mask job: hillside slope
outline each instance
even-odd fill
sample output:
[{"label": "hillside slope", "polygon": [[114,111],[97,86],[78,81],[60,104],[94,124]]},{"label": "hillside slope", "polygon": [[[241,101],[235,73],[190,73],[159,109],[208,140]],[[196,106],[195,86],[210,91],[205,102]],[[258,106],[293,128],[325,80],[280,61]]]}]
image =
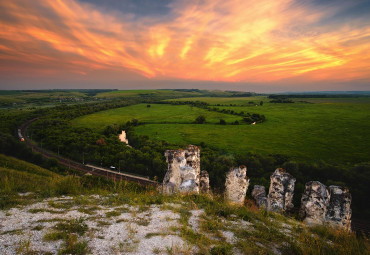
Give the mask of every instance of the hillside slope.
[{"label": "hillside slope", "polygon": [[227,205],[220,196],[211,197],[202,195],[172,196],[165,196],[152,188],[145,188],[132,183],[122,182],[116,183],[106,180],[89,176],[80,177],[56,175],[52,172],[13,158],[0,155],[0,195],[1,199],[0,222],[0,254],[7,254],[221,254],[368,254],[368,240],[342,231],[330,229],[324,226],[308,227],[295,219],[278,214],[258,211],[250,200],[243,206]]}]

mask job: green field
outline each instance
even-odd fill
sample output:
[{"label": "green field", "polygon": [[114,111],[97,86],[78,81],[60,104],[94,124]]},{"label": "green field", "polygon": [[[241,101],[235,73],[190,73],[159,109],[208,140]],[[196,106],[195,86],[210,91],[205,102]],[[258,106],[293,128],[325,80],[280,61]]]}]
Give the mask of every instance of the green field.
[{"label": "green field", "polygon": [[195,121],[196,117],[203,115],[207,117],[206,122],[214,125],[218,123],[220,119],[230,122],[237,120],[241,121],[242,117],[225,114],[216,112],[212,112],[202,109],[185,105],[150,104],[152,105],[148,109],[147,104],[138,104],[136,105],[104,111],[80,117],[73,120],[73,125],[77,127],[86,127],[101,131],[108,125],[116,124],[118,125],[123,124],[133,119],[137,119],[141,122],[153,124],[177,124],[188,125]]},{"label": "green field", "polygon": [[[109,124],[122,124],[134,118],[147,124],[136,127],[135,132],[139,135],[147,135],[153,139],[165,140],[182,146],[189,143],[198,144],[202,142],[227,154],[250,152],[261,154],[282,154],[289,155],[293,159],[313,162],[346,163],[366,162],[370,160],[370,98],[296,99],[294,104],[273,104],[265,97],[235,98],[198,98],[178,99],[183,101],[190,100],[200,100],[214,105],[219,104],[227,105],[234,104],[238,106],[219,106],[217,107],[237,111],[263,114],[267,117],[265,123],[254,125],[229,125],[235,120],[240,120],[241,116],[222,114],[184,105],[153,105],[149,109],[143,104],[100,112],[78,118],[73,121],[73,125],[88,127],[101,131]],[[191,124],[195,117],[201,114],[206,115],[207,124]],[[263,106],[248,105],[248,101],[260,101],[265,101]],[[220,117],[225,119],[228,125],[218,125]]]}]

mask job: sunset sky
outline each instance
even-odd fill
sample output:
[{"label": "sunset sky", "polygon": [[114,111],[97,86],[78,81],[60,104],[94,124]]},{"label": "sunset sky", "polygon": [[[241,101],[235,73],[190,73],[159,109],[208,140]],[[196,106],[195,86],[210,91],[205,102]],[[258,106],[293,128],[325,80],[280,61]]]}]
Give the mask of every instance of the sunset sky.
[{"label": "sunset sky", "polygon": [[156,88],[180,88],[227,89],[262,92],[277,91],[352,90],[370,90],[370,0],[364,0],[201,0],[0,0],[0,89],[83,88],[117,88],[121,89]]}]

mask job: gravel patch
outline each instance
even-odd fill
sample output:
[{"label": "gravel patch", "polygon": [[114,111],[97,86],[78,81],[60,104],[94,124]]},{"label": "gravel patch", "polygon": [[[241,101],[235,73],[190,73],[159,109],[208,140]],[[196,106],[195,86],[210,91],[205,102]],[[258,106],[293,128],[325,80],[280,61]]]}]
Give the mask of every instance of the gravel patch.
[{"label": "gravel patch", "polygon": [[199,224],[200,216],[205,213],[203,209],[200,210],[192,210],[190,211],[192,215],[190,216],[189,220],[189,224],[193,231],[197,232],[199,231],[200,223]]},{"label": "gravel patch", "polygon": [[[60,226],[71,226],[75,224],[86,229],[78,235],[78,240],[87,242],[88,254],[100,254],[104,255],[113,254],[193,254],[198,252],[199,247],[190,244],[185,238],[184,233],[180,231],[183,227],[181,221],[180,208],[188,205],[181,203],[168,203],[160,205],[142,206],[131,206],[127,205],[113,206],[103,202],[110,198],[96,195],[90,196],[70,197],[66,196],[46,199],[26,206],[15,207],[5,211],[0,211],[0,254],[19,254],[19,248],[26,247],[37,255],[46,253],[57,254],[66,241],[62,240],[50,241],[44,239],[45,234],[59,238],[63,231],[71,231],[65,233],[77,233],[67,227],[61,228]],[[250,231],[254,229],[254,224],[240,219],[235,216],[231,220],[221,217],[220,219],[224,227],[219,233],[223,236],[215,236],[211,234],[202,233],[215,242],[224,241],[230,244],[236,244],[238,239],[233,231],[242,229]],[[187,225],[196,233],[200,233],[200,220],[205,213],[203,209],[189,210],[191,214]],[[291,232],[290,224],[281,223],[282,231]],[[269,247],[274,253],[279,254],[277,247]],[[266,248],[263,244],[257,242],[256,244]],[[235,254],[238,254],[238,250],[234,249]]]},{"label": "gravel patch", "polygon": [[[163,210],[160,205],[153,205],[144,210],[137,207],[129,206],[112,207],[99,205],[99,209],[92,215],[78,211],[81,206],[76,206],[74,197],[58,197],[46,199],[41,202],[36,203],[20,208],[12,208],[7,211],[0,211],[0,254],[17,254],[17,251],[20,246],[28,245],[30,250],[40,253],[48,253],[56,254],[61,247],[63,240],[51,241],[43,241],[45,234],[53,232],[56,224],[67,221],[82,218],[88,227],[87,232],[79,240],[84,240],[88,243],[89,253],[94,254],[143,254],[164,253],[168,250],[180,250],[184,247],[187,247],[187,243],[178,234],[175,229],[179,227],[179,223],[180,215],[170,210]],[[61,209],[55,208],[49,204],[50,202],[59,203],[72,203],[71,207],[67,209]],[[194,224],[199,221],[199,216],[204,212],[192,210]],[[123,212],[116,216],[106,217],[106,212],[116,211]],[[104,199],[98,196],[91,196],[88,198],[97,199]],[[178,204],[170,204],[174,207],[178,207]]]}]

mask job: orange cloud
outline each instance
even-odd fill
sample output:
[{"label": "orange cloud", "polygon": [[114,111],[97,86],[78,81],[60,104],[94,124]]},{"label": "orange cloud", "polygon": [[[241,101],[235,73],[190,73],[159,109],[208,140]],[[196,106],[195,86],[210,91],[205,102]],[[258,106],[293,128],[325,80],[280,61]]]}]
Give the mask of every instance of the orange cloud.
[{"label": "orange cloud", "polygon": [[321,19],[335,12],[336,8],[316,10],[309,6],[295,5],[293,0],[244,0],[224,1],[218,0],[190,1],[175,1],[170,5],[171,13],[163,19],[134,17],[130,15],[120,17],[115,13],[102,12],[92,5],[80,3],[74,0],[56,0],[12,1],[0,0],[0,7],[7,18],[0,18],[0,53],[1,69],[5,70],[4,63],[13,63],[7,70],[17,71],[17,62],[21,66],[31,65],[33,73],[39,67],[40,73],[55,70],[62,70],[85,75],[95,70],[108,69],[117,71],[127,69],[148,78],[164,79],[183,79],[221,81],[270,82],[293,78],[313,81],[320,80],[333,80],[370,79],[370,72],[368,66],[370,62],[370,24],[320,24]]}]

